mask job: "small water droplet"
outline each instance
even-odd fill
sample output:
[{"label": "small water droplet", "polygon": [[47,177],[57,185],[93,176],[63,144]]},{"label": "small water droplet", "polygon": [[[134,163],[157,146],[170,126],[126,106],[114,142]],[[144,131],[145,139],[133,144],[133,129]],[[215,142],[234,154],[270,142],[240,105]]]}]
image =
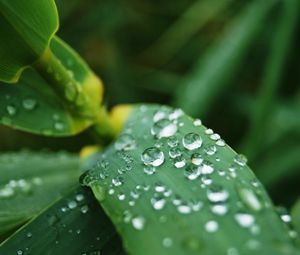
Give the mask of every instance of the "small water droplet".
[{"label": "small water droplet", "polygon": [[155,196],[151,199],[151,203],[153,207],[155,210],[159,210],[163,209],[166,203],[166,202],[165,198],[159,195],[156,196]]},{"label": "small water droplet", "polygon": [[262,209],[262,205],[258,198],[254,192],[255,191],[250,190],[250,189],[238,187],[237,190],[242,202],[250,209],[254,210],[255,211],[259,211]]},{"label": "small water droplet", "polygon": [[161,138],[166,137],[170,137],[174,135],[177,131],[177,127],[176,124],[175,124],[169,120],[165,119],[162,119],[157,122],[156,121],[151,129],[151,134],[155,136],[160,139]]},{"label": "small water droplet", "polygon": [[168,138],[167,142],[168,146],[172,148],[173,147],[174,147],[178,146],[179,142],[176,136],[172,136]]},{"label": "small water droplet", "polygon": [[182,151],[178,148],[176,147],[172,147],[174,148],[170,148],[169,152],[169,156],[172,158],[174,158],[178,157],[182,155]]},{"label": "small water droplet", "polygon": [[245,166],[247,162],[247,158],[243,155],[241,154],[237,154],[234,159],[234,162],[241,166]]},{"label": "small water droplet", "polygon": [[192,208],[187,204],[185,203],[183,203],[177,206],[177,211],[182,214],[188,214],[192,212]]},{"label": "small water droplet", "polygon": [[248,228],[249,227],[253,226],[253,225],[255,221],[255,219],[253,215],[246,213],[241,212],[236,214],[235,213],[234,217],[238,224],[242,227]]},{"label": "small water droplet", "polygon": [[182,142],[184,147],[189,150],[194,150],[200,148],[202,144],[202,140],[200,136],[198,134],[194,133],[187,133],[183,138]]},{"label": "small water droplet", "polygon": [[7,105],[6,108],[7,111],[10,116],[14,116],[17,112],[17,110],[15,106],[11,105]]},{"label": "small water droplet", "polygon": [[27,98],[23,100],[22,104],[24,108],[24,109],[28,110],[32,110],[36,107],[37,103],[35,99],[31,98]]},{"label": "small water droplet", "polygon": [[83,205],[80,209],[80,210],[82,214],[86,214],[87,213],[89,209],[87,205]]},{"label": "small water droplet", "polygon": [[154,166],[148,165],[144,167],[144,173],[147,175],[153,175],[155,173],[156,169]]},{"label": "small water droplet", "polygon": [[219,215],[225,215],[228,211],[228,207],[224,204],[216,204],[212,206],[211,210],[214,214]]},{"label": "small water droplet", "polygon": [[125,200],[126,196],[125,194],[121,192],[121,193],[118,194],[118,199],[121,201]]},{"label": "small water droplet", "polygon": [[136,142],[133,136],[129,134],[122,134],[116,141],[114,145],[116,150],[119,151],[127,151],[132,150],[136,148]]},{"label": "small water droplet", "polygon": [[146,221],[144,217],[140,216],[137,216],[137,217],[132,218],[131,223],[132,221],[132,225],[136,230],[140,230],[144,229]]},{"label": "small water droplet", "polygon": [[169,237],[165,237],[162,242],[162,245],[167,248],[171,247],[173,244],[173,240]]},{"label": "small water droplet", "polygon": [[210,155],[210,156],[215,154],[217,150],[215,146],[216,145],[211,144],[207,144],[204,148],[205,153],[208,155]]},{"label": "small water droplet", "polygon": [[229,195],[228,191],[224,189],[223,188],[223,187],[219,185],[212,185],[207,191],[207,196],[208,200],[212,202],[213,203],[224,202],[228,199]]},{"label": "small water droplet", "polygon": [[216,145],[221,146],[219,147],[224,147],[226,145],[224,140],[222,139],[220,139],[216,141]]},{"label": "small water droplet", "polygon": [[201,174],[212,174],[214,171],[213,164],[206,160],[204,160],[200,166],[200,170]]},{"label": "small water droplet", "polygon": [[177,168],[183,168],[186,164],[186,160],[181,156],[179,156],[175,158],[174,161],[174,166]]},{"label": "small water droplet", "polygon": [[218,230],[219,226],[217,222],[213,220],[208,221],[205,225],[205,230],[210,233],[216,232]]},{"label": "small water droplet", "polygon": [[32,233],[31,232],[27,232],[26,235],[27,238],[31,238],[32,237]]},{"label": "small water droplet", "polygon": [[191,158],[191,162],[195,165],[199,165],[197,166],[201,165],[202,161],[203,163],[203,158],[201,154],[197,153],[193,153],[195,154],[192,154]]},{"label": "small water droplet", "polygon": [[188,178],[190,180],[196,180],[200,175],[200,171],[198,166],[196,165],[190,164],[190,166],[189,164],[185,170],[185,173],[184,173],[187,179]]},{"label": "small water droplet", "polygon": [[155,147],[149,147],[151,148],[147,148],[142,154],[141,158],[145,165],[160,166],[164,161],[164,153],[159,149]]},{"label": "small water droplet", "polygon": [[77,207],[77,202],[75,201],[69,201],[68,204],[69,209],[73,209]]},{"label": "small water droplet", "polygon": [[202,125],[202,121],[200,119],[196,119],[193,121],[193,125],[196,126],[201,126]]},{"label": "small water droplet", "polygon": [[123,185],[124,180],[123,179],[123,178],[119,176],[117,177],[116,177],[112,179],[112,184],[116,187]]},{"label": "small water droplet", "polygon": [[65,129],[65,127],[64,123],[58,121],[54,123],[54,128],[59,131],[61,131]]},{"label": "small water droplet", "polygon": [[77,194],[75,197],[75,199],[79,202],[83,200],[84,200],[84,195],[82,194]]}]

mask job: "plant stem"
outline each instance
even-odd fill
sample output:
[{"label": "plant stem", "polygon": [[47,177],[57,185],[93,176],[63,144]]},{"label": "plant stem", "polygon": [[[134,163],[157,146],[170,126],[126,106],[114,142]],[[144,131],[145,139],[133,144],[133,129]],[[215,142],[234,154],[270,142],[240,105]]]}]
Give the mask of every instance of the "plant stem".
[{"label": "plant stem", "polygon": [[289,51],[289,47],[293,34],[293,32],[296,26],[298,17],[298,8],[299,4],[298,0],[285,0],[287,1],[282,1],[283,7],[282,13],[273,39],[273,43],[270,50],[272,54],[270,56],[267,60],[266,67],[261,86],[257,103],[252,116],[251,124],[249,133],[245,140],[243,147],[245,154],[251,161],[258,153],[267,130],[266,129],[274,103],[278,88],[280,84],[280,79],[283,72],[285,60]]},{"label": "plant stem", "polygon": [[34,64],[34,68],[47,80],[49,85],[62,100],[66,108],[70,110],[74,116],[80,119],[85,119],[94,124],[92,133],[97,142],[110,141],[115,135],[115,130],[110,120],[107,112],[104,106],[99,106],[99,102],[92,101],[89,96],[84,90],[80,83],[76,81],[68,70],[54,54],[50,49]]}]

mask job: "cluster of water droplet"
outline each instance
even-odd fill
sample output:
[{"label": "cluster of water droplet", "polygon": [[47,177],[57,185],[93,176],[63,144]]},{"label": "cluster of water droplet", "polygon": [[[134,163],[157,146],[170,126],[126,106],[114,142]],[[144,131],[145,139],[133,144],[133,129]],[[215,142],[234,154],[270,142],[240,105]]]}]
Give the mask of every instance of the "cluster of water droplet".
[{"label": "cluster of water droplet", "polygon": [[[203,215],[210,215],[203,224],[202,230],[212,235],[222,230],[222,222],[228,221],[242,231],[246,231],[251,238],[245,244],[248,250],[256,250],[260,243],[258,236],[262,229],[256,219],[256,215],[266,208],[270,207],[270,202],[260,199],[264,195],[259,183],[246,167],[247,159],[242,155],[238,155],[225,146],[224,140],[212,130],[204,127],[200,119],[193,120],[191,126],[191,120],[183,114],[181,110],[162,107],[156,110],[150,118],[148,113],[153,111],[153,107],[141,106],[139,110],[135,112],[135,122],[129,122],[118,140],[110,150],[103,154],[96,167],[85,174],[82,179],[83,184],[92,186],[97,181],[101,188],[96,190],[104,200],[107,195],[120,201],[123,209],[122,216],[123,223],[131,225],[134,229],[141,231],[151,223],[146,214],[140,213],[139,201],[144,205],[146,201],[157,214],[157,220],[161,225],[168,221],[168,214],[176,212],[182,215],[197,215],[203,211]],[[174,243],[171,232],[160,241],[165,248],[171,248]],[[114,155],[124,163],[111,167],[108,159]],[[229,246],[227,255],[239,254],[237,249]],[[188,182],[189,190],[181,190],[181,182]],[[242,171],[247,180],[240,179],[239,176]],[[187,246],[193,247],[193,243]],[[139,179],[134,178],[137,175]]]}]

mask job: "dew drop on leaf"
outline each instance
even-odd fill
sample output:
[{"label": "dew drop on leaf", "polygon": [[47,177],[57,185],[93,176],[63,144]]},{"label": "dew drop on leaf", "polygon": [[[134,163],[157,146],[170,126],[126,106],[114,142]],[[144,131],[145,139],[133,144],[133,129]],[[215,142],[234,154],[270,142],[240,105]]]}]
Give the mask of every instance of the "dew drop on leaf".
[{"label": "dew drop on leaf", "polygon": [[32,110],[36,107],[37,103],[35,99],[31,98],[27,98],[22,101],[22,105],[24,108],[24,109],[28,110]]},{"label": "dew drop on leaf", "polygon": [[211,220],[207,222],[206,222],[205,226],[205,230],[209,233],[212,233],[217,231],[219,227],[218,223],[216,221],[212,220]]},{"label": "dew drop on leaf", "polygon": [[133,228],[135,228],[137,230],[143,230],[145,226],[146,221],[144,217],[140,216],[136,216],[138,217],[131,218],[133,219],[131,220]]},{"label": "dew drop on leaf", "polygon": [[114,144],[116,150],[119,151],[124,150],[122,151],[127,151],[135,149],[136,145],[136,144],[135,140],[133,136],[129,134],[121,134],[117,140],[116,139],[115,146]]},{"label": "dew drop on leaf", "polygon": [[194,150],[200,148],[202,144],[202,140],[200,136],[198,134],[194,133],[187,133],[183,138],[182,143],[185,148],[189,150]]},{"label": "dew drop on leaf", "polygon": [[164,161],[164,153],[159,149],[155,147],[152,147],[145,149],[143,153],[142,154],[141,158],[143,162],[145,165],[160,166]]},{"label": "dew drop on leaf", "polygon": [[234,216],[235,219],[240,226],[246,228],[253,226],[253,225],[255,221],[255,219],[253,215],[247,213],[239,212],[240,213],[236,213]]},{"label": "dew drop on leaf", "polygon": [[11,105],[7,105],[6,108],[7,112],[10,116],[14,116],[17,112],[17,110],[15,106]]},{"label": "dew drop on leaf", "polygon": [[151,129],[151,134],[155,136],[160,139],[161,138],[166,137],[170,137],[174,135],[177,131],[177,126],[171,121],[167,119],[162,119],[157,122],[154,123],[152,128]]}]

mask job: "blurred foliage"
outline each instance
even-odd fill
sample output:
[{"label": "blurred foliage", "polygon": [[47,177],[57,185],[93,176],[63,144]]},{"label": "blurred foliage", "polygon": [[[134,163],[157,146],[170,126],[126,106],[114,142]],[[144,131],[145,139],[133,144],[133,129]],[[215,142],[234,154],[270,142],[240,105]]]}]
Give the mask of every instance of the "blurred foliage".
[{"label": "blurred foliage", "polygon": [[[219,60],[214,45],[226,49],[226,39],[230,34],[233,24],[239,24],[237,20],[254,1],[239,0],[180,0],[168,1],[146,0],[142,1],[134,0],[113,1],[103,0],[82,0],[70,1],[56,0],[61,18],[59,36],[75,48],[91,67],[104,80],[106,101],[109,107],[119,103],[154,102],[165,104],[175,104],[180,108],[184,103],[174,99],[174,95],[184,88],[187,80],[198,80],[205,74],[199,62],[204,58],[214,57],[217,64]],[[226,77],[224,69],[228,67],[226,61],[213,74],[221,81],[220,89],[211,94],[212,98],[205,108],[197,109],[187,113],[201,118],[206,126],[210,126],[218,133],[235,149],[249,156],[249,164],[266,186],[275,202],[290,207],[299,195],[300,162],[299,158],[300,148],[300,51],[298,46],[300,37],[299,5],[297,0],[282,1],[278,0],[260,1],[273,3],[263,15],[259,28],[252,37],[244,39],[245,46],[235,45],[243,56]],[[1,127],[0,131],[2,139],[1,150],[25,147],[37,149],[45,147],[55,150],[59,148],[77,152],[82,145],[92,143],[85,132],[77,137],[52,140],[9,130]],[[249,153],[249,143],[254,137],[257,140]],[[253,11],[251,19],[255,20],[257,13]],[[209,92],[210,86],[204,84]],[[181,96],[181,100],[190,100]],[[244,30],[249,29],[245,23]],[[268,90],[263,87],[273,87]]]}]

